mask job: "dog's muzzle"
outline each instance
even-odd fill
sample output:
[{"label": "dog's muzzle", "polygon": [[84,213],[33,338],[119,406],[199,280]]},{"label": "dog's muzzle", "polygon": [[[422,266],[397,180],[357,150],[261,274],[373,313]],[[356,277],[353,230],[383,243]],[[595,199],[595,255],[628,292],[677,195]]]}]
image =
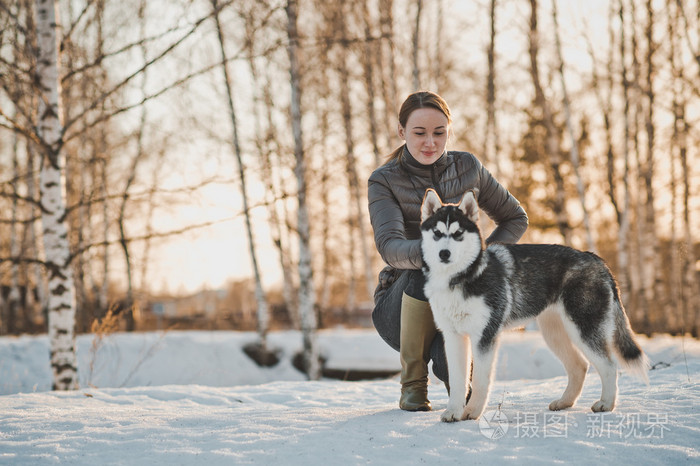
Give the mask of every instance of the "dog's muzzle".
[{"label": "dog's muzzle", "polygon": [[451,255],[450,251],[446,249],[442,249],[444,250],[440,250],[439,254],[440,260],[444,263],[448,263]]}]

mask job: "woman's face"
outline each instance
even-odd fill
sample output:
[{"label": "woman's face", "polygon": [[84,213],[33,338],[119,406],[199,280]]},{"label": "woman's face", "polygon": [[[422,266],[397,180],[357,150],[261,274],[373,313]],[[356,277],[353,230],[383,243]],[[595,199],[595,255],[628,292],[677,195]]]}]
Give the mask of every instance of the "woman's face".
[{"label": "woman's face", "polygon": [[412,156],[420,163],[424,165],[429,165],[434,163],[444,152],[448,136],[448,118],[440,111],[431,107],[414,110],[409,116],[405,128],[399,124],[398,132],[400,137],[405,141],[408,149]]}]

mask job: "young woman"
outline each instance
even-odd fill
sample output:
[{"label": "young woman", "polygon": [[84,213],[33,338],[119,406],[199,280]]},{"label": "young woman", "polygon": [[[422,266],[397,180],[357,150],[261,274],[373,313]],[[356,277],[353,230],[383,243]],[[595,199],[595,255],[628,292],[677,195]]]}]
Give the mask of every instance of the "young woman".
[{"label": "young woman", "polygon": [[433,359],[433,373],[449,387],[447,367],[442,337],[436,329],[429,304],[423,292],[424,282],[420,242],[420,206],[427,187],[435,189],[444,202],[458,202],[466,190],[474,189],[480,208],[498,225],[485,242],[513,243],[518,241],[527,228],[528,218],[518,201],[486,170],[475,156],[468,152],[446,151],[451,121],[449,106],[438,94],[423,91],[408,95],[400,110],[398,134],[406,142],[390,155],[387,162],[372,173],[368,183],[369,209],[377,250],[388,265],[379,275],[379,284],[375,293],[375,308],[372,315],[374,324],[379,334],[390,346],[399,351],[402,366],[400,408],[409,411],[426,411],[432,408],[427,396],[428,374],[428,362]]}]

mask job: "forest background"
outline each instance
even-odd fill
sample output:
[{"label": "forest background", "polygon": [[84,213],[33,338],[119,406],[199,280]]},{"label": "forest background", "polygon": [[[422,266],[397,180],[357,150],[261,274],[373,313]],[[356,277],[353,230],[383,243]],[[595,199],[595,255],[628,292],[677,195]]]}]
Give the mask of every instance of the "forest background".
[{"label": "forest background", "polygon": [[[411,91],[425,88],[442,94],[450,104],[455,125],[447,148],[472,151],[522,203],[531,221],[524,241],[562,243],[600,254],[615,273],[635,331],[698,335],[700,327],[700,182],[700,98],[700,3],[688,0],[599,0],[580,2],[549,0],[413,0],[281,1],[250,0],[94,1],[0,0],[0,334],[50,332],[55,376],[69,364],[74,331],[87,332],[111,319],[123,330],[148,330],[156,327],[258,329],[263,345],[269,328],[301,328],[307,336],[321,325],[365,325],[382,260],[375,251],[366,205],[366,178],[400,142],[396,130],[398,106]],[[308,337],[304,345],[313,355],[314,338]],[[305,368],[315,370],[309,355]]]}]

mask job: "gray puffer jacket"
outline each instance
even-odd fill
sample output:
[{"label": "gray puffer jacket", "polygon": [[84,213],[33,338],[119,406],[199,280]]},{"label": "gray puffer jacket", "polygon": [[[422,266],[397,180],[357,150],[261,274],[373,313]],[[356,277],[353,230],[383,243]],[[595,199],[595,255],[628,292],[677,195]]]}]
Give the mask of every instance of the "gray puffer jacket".
[{"label": "gray puffer jacket", "polygon": [[416,161],[404,146],[403,153],[395,159],[376,169],[369,178],[368,189],[369,211],[377,249],[384,261],[394,269],[420,269],[422,265],[420,246],[420,208],[426,188],[434,188],[444,202],[457,203],[468,189],[474,190],[480,208],[496,223],[497,227],[487,239],[487,243],[495,242],[516,243],[524,233],[528,224],[527,215],[518,202],[487,170],[472,153],[451,151],[445,153],[433,165],[423,165]]}]

